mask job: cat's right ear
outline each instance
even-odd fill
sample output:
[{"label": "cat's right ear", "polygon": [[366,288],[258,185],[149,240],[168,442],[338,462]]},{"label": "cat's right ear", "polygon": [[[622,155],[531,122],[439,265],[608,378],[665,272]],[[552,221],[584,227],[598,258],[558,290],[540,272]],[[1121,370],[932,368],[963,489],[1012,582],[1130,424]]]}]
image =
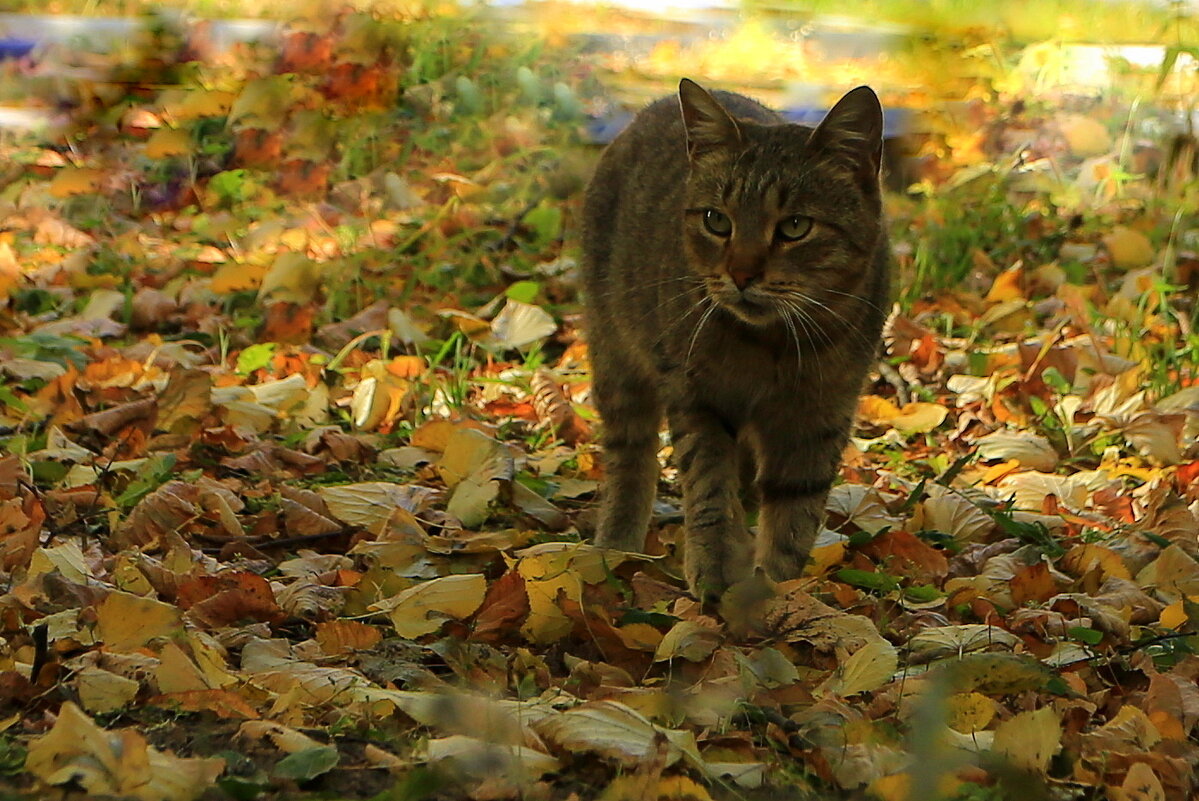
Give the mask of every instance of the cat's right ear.
[{"label": "cat's right ear", "polygon": [[741,132],[735,120],[707,91],[690,79],[682,78],[679,87],[679,101],[687,139],[688,156],[693,160],[705,152],[720,148],[735,148],[742,144]]}]

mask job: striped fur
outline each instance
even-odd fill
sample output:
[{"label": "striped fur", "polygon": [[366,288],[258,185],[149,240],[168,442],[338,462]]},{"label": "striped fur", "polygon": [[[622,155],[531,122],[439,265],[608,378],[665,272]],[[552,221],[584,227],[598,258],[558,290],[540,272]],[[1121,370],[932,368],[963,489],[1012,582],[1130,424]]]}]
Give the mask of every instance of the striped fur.
[{"label": "striped fur", "polygon": [[[768,109],[738,94],[707,92],[686,79],[677,96],[647,106],[607,150],[587,191],[584,219],[584,276],[596,402],[603,417],[606,479],[596,544],[628,550],[642,549],[658,476],[658,431],[664,416],[669,425],[686,508],[685,572],[693,593],[710,600],[758,566],[777,581],[797,577],[808,559],[845,446],[861,386],[875,357],[888,296],[889,249],[882,217],[878,178],[881,149],[881,109],[873,92],[862,86],[846,95],[817,129],[784,123]],[[757,537],[746,527],[745,503],[759,506]],[[730,225],[724,235],[712,230],[708,209],[718,211]],[[779,232],[803,230],[810,218],[810,231],[794,242]],[[751,480],[743,486],[746,463]]]}]

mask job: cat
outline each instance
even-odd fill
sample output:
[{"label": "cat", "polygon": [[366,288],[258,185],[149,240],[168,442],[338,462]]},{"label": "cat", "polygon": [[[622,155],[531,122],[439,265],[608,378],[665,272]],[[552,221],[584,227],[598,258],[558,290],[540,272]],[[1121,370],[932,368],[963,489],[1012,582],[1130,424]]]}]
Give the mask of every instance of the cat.
[{"label": "cat", "polygon": [[[684,573],[693,594],[709,602],[758,568],[775,581],[797,578],[809,558],[867,373],[875,361],[889,293],[889,247],[881,205],[882,110],[876,94],[864,85],[847,93],[816,128],[787,123],[763,105],[735,93],[707,90],[684,78],[677,93],[646,106],[604,152],[585,195],[583,229],[583,283],[595,402],[602,418],[605,474],[595,544],[628,551],[643,550],[660,470],[657,457],[662,416],[668,421],[684,504]],[[746,505],[759,507],[757,538],[746,527]]]}]

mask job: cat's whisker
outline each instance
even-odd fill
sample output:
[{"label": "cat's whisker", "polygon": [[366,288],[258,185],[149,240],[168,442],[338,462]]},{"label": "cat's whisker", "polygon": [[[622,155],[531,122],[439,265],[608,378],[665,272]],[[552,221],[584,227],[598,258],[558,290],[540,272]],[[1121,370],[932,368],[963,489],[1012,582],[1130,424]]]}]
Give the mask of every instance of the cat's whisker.
[{"label": "cat's whisker", "polygon": [[875,349],[876,345],[866,338],[857,327],[831,307],[815,298],[805,295],[800,295],[805,301],[826,311],[831,317],[845,326],[853,335],[857,337],[858,341],[871,350]]},{"label": "cat's whisker", "polygon": [[794,322],[791,318],[791,312],[785,305],[780,307],[783,322],[788,329],[796,349],[796,359],[797,381],[803,370],[802,347],[796,327]]},{"label": "cat's whisker", "polygon": [[709,296],[705,295],[703,299],[709,301],[710,305],[700,318],[691,336],[685,362],[685,368],[689,367],[691,356],[698,338],[705,324],[720,306]]},{"label": "cat's whisker", "polygon": [[824,288],[822,291],[833,294],[835,294],[854,299],[885,315],[889,312],[876,303],[869,299],[861,296],[857,294],[829,288]]}]

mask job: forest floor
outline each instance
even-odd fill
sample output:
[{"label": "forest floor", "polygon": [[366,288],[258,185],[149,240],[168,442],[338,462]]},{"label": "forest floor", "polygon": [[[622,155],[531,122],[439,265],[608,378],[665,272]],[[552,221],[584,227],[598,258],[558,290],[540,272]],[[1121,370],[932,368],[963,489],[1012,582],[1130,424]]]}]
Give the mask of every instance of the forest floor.
[{"label": "forest floor", "polygon": [[[506,31],[491,18],[447,5],[432,11],[296,14],[273,43],[216,47],[202,27],[149,26],[107,54],[53,46],[33,60],[0,62],[0,104],[39,114],[45,125],[0,136],[0,799],[602,799],[606,801],[809,798],[1186,800],[1199,788],[1199,374],[1196,142],[1179,115],[1199,95],[1187,48],[1164,48],[1161,68],[1111,62],[1111,85],[1081,88],[1068,80],[1077,51],[1053,43],[1019,46],[973,32],[870,58],[824,59],[754,23],[710,42],[655,41],[644,53],[577,52],[578,10],[560,10]],[[668,441],[648,555],[605,552],[587,544],[601,474],[578,289],[579,198],[599,149],[586,135],[590,122],[671,87],[682,73],[779,101],[789,80],[818,84],[821,103],[864,81],[911,114],[911,133],[893,154],[888,208],[895,246],[896,304],[808,575],[783,584],[745,583],[710,610],[690,599],[680,575],[681,518]],[[625,34],[643,23],[615,13],[604,21]]]}]

